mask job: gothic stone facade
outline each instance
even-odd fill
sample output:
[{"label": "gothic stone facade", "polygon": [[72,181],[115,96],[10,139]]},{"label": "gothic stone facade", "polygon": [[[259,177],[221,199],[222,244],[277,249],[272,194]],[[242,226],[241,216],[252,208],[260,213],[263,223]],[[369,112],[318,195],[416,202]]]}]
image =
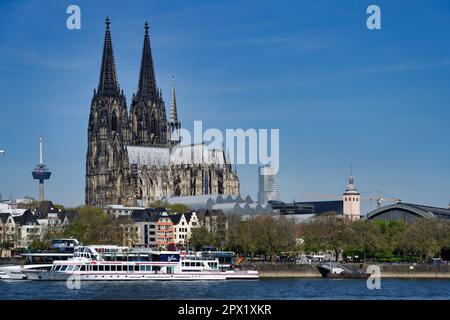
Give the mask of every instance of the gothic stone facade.
[{"label": "gothic stone facade", "polygon": [[[92,98],[88,128],[88,147],[86,161],[86,181],[85,204],[95,206],[103,206],[111,204],[136,205],[146,206],[150,203],[163,197],[209,194],[220,194],[235,195],[239,194],[239,180],[229,161],[225,158],[223,150],[209,150],[203,145],[179,146],[181,124],[178,120],[174,83],[172,86],[172,92],[169,121],[167,121],[164,101],[161,90],[157,88],[147,22],[146,24],[139,79],[137,92],[132,97],[130,114],[128,110],[126,100],[118,82],[111,38],[109,18],[107,20],[99,83]],[[189,161],[194,153],[201,154],[202,162],[193,163]]]}]

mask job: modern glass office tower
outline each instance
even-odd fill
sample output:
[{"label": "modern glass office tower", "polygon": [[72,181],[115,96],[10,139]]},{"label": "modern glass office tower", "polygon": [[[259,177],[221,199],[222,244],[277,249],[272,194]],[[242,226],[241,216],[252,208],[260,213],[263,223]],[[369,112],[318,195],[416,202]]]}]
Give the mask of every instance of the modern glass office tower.
[{"label": "modern glass office tower", "polygon": [[257,199],[258,198],[258,203],[265,204],[269,201],[280,201],[280,193],[279,193],[276,181],[276,175],[272,167],[268,166],[262,166],[258,168],[258,182],[259,186]]}]

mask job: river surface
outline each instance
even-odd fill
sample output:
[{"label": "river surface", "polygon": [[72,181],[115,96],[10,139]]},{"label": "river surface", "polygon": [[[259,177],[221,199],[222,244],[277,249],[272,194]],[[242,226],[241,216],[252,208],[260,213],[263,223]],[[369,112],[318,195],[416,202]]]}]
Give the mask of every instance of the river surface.
[{"label": "river surface", "polygon": [[249,300],[270,299],[274,300],[295,299],[381,299],[385,300],[400,299],[450,299],[450,280],[387,279],[381,279],[381,288],[376,290],[368,290],[365,280],[298,279],[286,278],[274,278],[249,281],[206,281],[184,282],[159,282],[155,281],[139,282],[81,282],[80,289],[68,289],[66,282],[22,281],[0,281],[0,300],[31,299],[86,299],[90,300],[101,299],[230,299]]}]

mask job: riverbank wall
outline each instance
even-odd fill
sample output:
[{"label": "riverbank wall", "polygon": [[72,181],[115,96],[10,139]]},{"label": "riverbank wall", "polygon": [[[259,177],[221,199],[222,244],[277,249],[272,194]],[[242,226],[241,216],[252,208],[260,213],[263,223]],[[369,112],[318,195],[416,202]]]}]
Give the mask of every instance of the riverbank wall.
[{"label": "riverbank wall", "polygon": [[[380,269],[382,278],[413,278],[436,279],[450,279],[450,265],[437,265],[389,264],[373,264],[381,268]],[[300,265],[285,263],[257,263],[256,267],[260,274],[261,278],[320,278],[321,276],[316,265]],[[360,265],[344,264],[345,267],[351,270],[356,268],[359,269]],[[365,273],[369,264],[364,264],[362,269]]]}]

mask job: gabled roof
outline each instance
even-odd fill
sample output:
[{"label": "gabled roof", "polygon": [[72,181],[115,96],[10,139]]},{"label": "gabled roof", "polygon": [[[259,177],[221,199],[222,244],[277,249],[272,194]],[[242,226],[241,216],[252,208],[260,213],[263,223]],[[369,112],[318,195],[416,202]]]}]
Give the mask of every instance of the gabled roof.
[{"label": "gabled roof", "polygon": [[60,212],[59,209],[57,209],[51,201],[42,201],[39,207],[36,212],[36,217],[39,219],[45,219],[47,218],[49,213],[54,213],[58,214]]},{"label": "gabled roof", "polygon": [[195,212],[187,212],[189,213],[185,213],[185,218],[188,224],[189,222],[190,224],[190,221],[194,213]]},{"label": "gabled roof", "polygon": [[162,213],[166,211],[164,208],[149,208],[145,209],[147,213],[150,218],[150,222],[157,222],[159,219]]},{"label": "gabled roof", "polygon": [[130,217],[133,222],[151,222],[152,220],[150,216],[146,211],[147,210],[143,209],[141,210],[133,210]]},{"label": "gabled roof", "polygon": [[205,209],[202,209],[195,211],[197,216],[199,220],[204,220],[206,216],[212,217],[213,216],[217,216],[219,215],[224,216],[224,212],[220,209],[211,209],[213,210]]},{"label": "gabled roof", "polygon": [[18,216],[14,216],[13,218],[16,224],[25,225],[39,225],[39,224],[36,218],[33,214],[30,209],[27,209],[23,214]]},{"label": "gabled roof", "polygon": [[0,213],[0,222],[3,224],[5,224],[7,221],[10,215],[10,213]]},{"label": "gabled roof", "polygon": [[169,216],[171,220],[174,225],[179,224],[183,215],[184,214],[179,213],[170,215]]},{"label": "gabled roof", "polygon": [[58,214],[58,218],[62,220],[63,220],[67,217],[69,221],[71,221],[75,219],[75,218],[79,216],[79,212],[75,211],[68,211],[64,212],[59,212]]}]

